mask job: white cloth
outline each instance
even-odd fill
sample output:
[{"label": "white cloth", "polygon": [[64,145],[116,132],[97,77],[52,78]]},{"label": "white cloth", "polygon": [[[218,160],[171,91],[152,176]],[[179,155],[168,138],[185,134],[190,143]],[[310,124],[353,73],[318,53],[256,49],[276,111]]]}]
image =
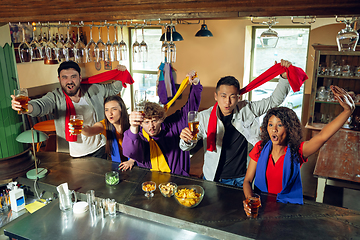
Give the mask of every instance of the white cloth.
[{"label": "white cloth", "polygon": [[[96,152],[99,149],[106,144],[106,141],[102,134],[98,134],[94,136],[89,137],[79,134],[76,142],[69,142],[70,156],[75,157],[79,157]],[[84,120],[83,125],[91,126],[96,123],[96,119],[94,110],[86,101],[83,95],[78,103],[73,102],[77,115],[83,115]]]},{"label": "white cloth", "polygon": [[173,97],[171,81],[170,72],[171,70],[170,65],[169,63],[165,63],[164,70],[164,77],[165,85],[167,93],[167,97],[170,98],[168,97]]},{"label": "white cloth", "polygon": [[[267,112],[271,108],[279,106],[284,100],[290,90],[290,86],[288,80],[280,77],[278,85],[270,97],[257,101],[251,102],[244,100],[239,102],[233,112],[233,117],[231,121],[233,125],[246,139],[250,144],[255,145],[260,139],[260,126],[258,118],[260,116]],[[203,139],[204,157],[203,173],[206,179],[213,181],[218,167],[222,148],[222,142],[225,132],[225,128],[219,117],[219,107],[217,110],[216,150],[212,152],[206,150],[207,148],[207,132],[210,115],[213,107],[210,107],[209,109],[199,112],[198,116],[199,118],[199,132],[197,135],[198,139]],[[188,151],[195,147],[196,143],[187,143],[181,139],[179,145],[182,151]]]}]

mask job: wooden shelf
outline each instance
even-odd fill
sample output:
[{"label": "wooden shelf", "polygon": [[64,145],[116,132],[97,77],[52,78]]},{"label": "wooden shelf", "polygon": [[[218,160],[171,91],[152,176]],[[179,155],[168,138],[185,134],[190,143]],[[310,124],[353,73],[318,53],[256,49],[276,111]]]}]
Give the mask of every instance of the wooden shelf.
[{"label": "wooden shelf", "polygon": [[343,79],[349,79],[349,80],[351,79],[360,80],[360,77],[354,76],[338,76],[322,75],[317,75],[319,79],[320,78],[328,78]]},{"label": "wooden shelf", "polygon": [[[337,102],[326,101],[322,101],[316,100],[315,103],[321,103],[330,104],[334,104],[339,105],[339,103]],[[360,107],[360,103],[355,103],[356,108],[357,107]]]}]

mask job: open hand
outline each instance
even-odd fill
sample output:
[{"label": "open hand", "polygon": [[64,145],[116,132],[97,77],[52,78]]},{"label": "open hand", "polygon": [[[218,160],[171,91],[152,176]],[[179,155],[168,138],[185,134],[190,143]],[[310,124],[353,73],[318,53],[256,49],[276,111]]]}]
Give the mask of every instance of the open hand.
[{"label": "open hand", "polygon": [[351,96],[343,89],[337,86],[335,86],[331,85],[330,88],[331,90],[334,94],[335,99],[337,99],[339,103],[344,109],[344,110],[348,110],[352,112],[353,112],[355,108],[355,104]]}]

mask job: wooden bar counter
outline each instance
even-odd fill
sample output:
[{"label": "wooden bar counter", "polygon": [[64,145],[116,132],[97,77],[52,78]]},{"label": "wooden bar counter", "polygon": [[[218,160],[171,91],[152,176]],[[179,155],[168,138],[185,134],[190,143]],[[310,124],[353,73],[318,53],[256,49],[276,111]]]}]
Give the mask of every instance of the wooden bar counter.
[{"label": "wooden bar counter", "polygon": [[[261,194],[262,205],[257,219],[248,219],[244,212],[242,203],[244,196],[241,188],[234,187],[200,179],[190,178],[177,175],[154,172],[147,169],[135,167],[130,171],[120,172],[120,181],[118,185],[112,186],[106,185],[104,177],[106,172],[117,168],[118,164],[96,158],[73,158],[64,153],[40,152],[37,157],[42,161],[40,167],[48,169],[49,173],[45,178],[38,180],[40,189],[53,189],[62,183],[67,182],[70,190],[75,190],[82,199],[87,190],[95,190],[95,197],[115,199],[117,203],[118,215],[138,218],[144,224],[150,226],[155,223],[164,225],[165,229],[174,228],[180,232],[184,229],[192,232],[197,236],[193,239],[206,239],[211,238],[224,239],[355,239],[360,237],[360,212],[305,200],[305,205],[282,204],[277,202],[274,195]],[[12,222],[5,226],[5,235],[12,237],[18,237],[22,231],[21,239],[31,239],[32,233],[18,230],[21,229],[34,229],[41,232],[41,239],[68,239],[69,235],[63,234],[64,230],[62,224],[52,225],[48,220],[51,216],[55,216],[55,221],[60,221],[60,212],[58,208],[57,199],[55,201],[21,220]],[[170,181],[179,185],[196,184],[202,186],[205,191],[204,199],[197,207],[190,209],[180,206],[173,197],[169,198],[164,198],[157,188],[154,197],[149,199],[145,197],[141,187],[142,182],[152,180],[158,184]],[[98,227],[87,224],[85,229],[73,227],[71,231],[74,236],[80,236],[79,231],[85,230],[98,236]],[[101,237],[106,235],[106,239],[121,239],[122,231],[111,237],[107,230],[102,229]],[[27,186],[33,186],[34,182],[25,178],[18,178],[19,182]],[[110,220],[120,226],[121,216]],[[147,239],[147,237],[137,238],[138,234],[133,231],[133,239]],[[150,238],[152,232],[149,228],[148,232],[142,232]],[[131,234],[130,229],[126,234]]]}]

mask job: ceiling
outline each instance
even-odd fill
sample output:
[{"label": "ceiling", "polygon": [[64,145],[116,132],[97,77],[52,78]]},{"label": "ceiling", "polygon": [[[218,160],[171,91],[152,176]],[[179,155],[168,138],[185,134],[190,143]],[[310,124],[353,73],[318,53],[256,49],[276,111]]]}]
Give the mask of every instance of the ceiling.
[{"label": "ceiling", "polygon": [[0,22],[27,22],[81,21],[106,21],[125,20],[160,19],[164,20],[177,19],[212,19],[246,17],[299,16],[334,17],[335,15],[342,16],[360,16],[360,0],[197,0],[100,0],[88,0],[84,1],[74,0],[30,0],[26,1],[22,0],[14,0],[10,1],[2,0],[0,4]]}]

